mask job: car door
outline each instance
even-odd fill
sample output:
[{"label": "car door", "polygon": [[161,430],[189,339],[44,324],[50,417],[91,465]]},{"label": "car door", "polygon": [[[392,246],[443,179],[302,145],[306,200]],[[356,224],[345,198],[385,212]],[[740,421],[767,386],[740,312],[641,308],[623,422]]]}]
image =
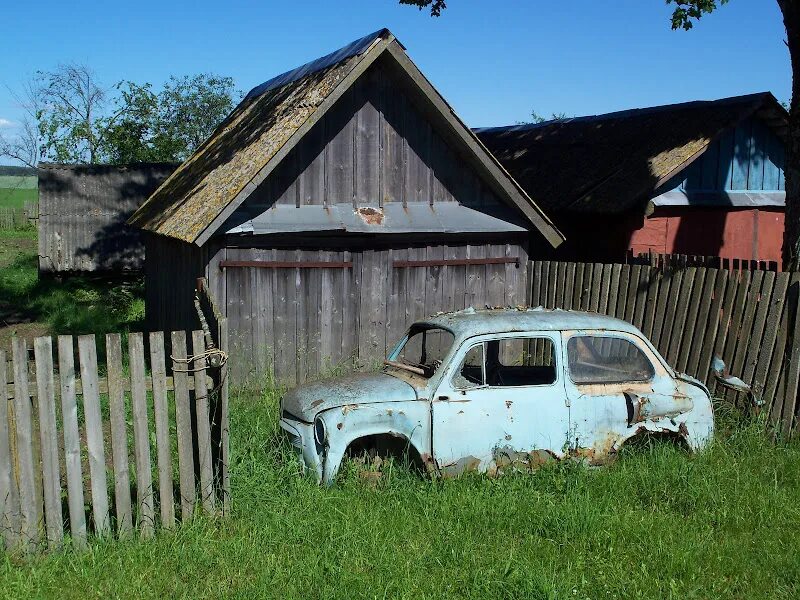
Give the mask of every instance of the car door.
[{"label": "car door", "polygon": [[433,454],[439,468],[444,474],[457,474],[466,470],[495,471],[510,467],[528,467],[554,455],[560,457],[565,452],[569,422],[562,370],[560,366],[561,340],[557,332],[481,336],[466,342],[455,357],[432,399]]},{"label": "car door", "polygon": [[636,433],[637,425],[653,418],[677,414],[686,408],[676,393],[676,383],[654,352],[643,340],[627,333],[603,331],[562,332],[563,361],[567,365],[565,385],[570,407],[570,452],[601,462],[616,452],[623,441]]}]

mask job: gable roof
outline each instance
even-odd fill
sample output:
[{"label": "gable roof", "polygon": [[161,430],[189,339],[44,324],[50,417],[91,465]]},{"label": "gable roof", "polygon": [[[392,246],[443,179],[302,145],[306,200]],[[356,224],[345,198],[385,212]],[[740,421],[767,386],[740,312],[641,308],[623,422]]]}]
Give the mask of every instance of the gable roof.
[{"label": "gable roof", "polygon": [[416,92],[415,96],[451,142],[461,148],[465,158],[472,163],[499,196],[517,209],[556,247],[564,238],[547,217],[463,123],[413,64],[396,38],[385,28],[321,58],[276,77],[253,89],[201,147],[166,180],[128,222],[146,230],[202,245],[247,198],[313,126],[355,82],[378,57],[385,54],[392,58]]},{"label": "gable roof", "polygon": [[600,115],[550,121],[538,124],[475,129],[479,138],[522,186],[544,207],[555,212],[571,212],[615,214],[642,207],[656,189],[691,164],[725,131],[751,115],[761,118],[781,139],[786,140],[788,114],[770,92],[709,101],[700,101],[630,110]]}]

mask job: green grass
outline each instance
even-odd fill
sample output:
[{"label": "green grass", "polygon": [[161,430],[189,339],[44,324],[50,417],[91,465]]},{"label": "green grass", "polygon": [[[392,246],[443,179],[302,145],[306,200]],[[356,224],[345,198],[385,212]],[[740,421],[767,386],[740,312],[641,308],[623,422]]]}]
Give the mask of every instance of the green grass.
[{"label": "green grass", "polygon": [[758,424],[731,426],[709,450],[693,456],[671,446],[659,445],[623,456],[610,467],[594,469],[568,462],[534,472],[491,479],[475,475],[453,480],[433,480],[391,463],[376,486],[365,483],[352,463],[333,488],[323,488],[297,474],[298,464],[276,434],[277,392],[232,397],[232,470],[233,516],[220,520],[200,519],[146,543],[94,543],[86,553],[43,556],[24,564],[8,557],[0,566],[0,593],[12,597],[84,597],[385,598],[796,598],[800,592],[800,444],[769,442]]},{"label": "green grass", "polygon": [[0,186],[0,207],[17,208],[23,208],[26,201],[38,201],[38,189],[22,188],[7,188]]},{"label": "green grass", "polygon": [[0,235],[0,292],[0,326],[13,327],[14,323],[38,322],[44,324],[47,334],[72,334],[118,332],[140,327],[144,317],[144,290],[142,278],[112,282],[101,279],[76,276],[67,277],[61,282],[49,278],[39,279],[37,269],[37,257],[31,240],[35,240],[35,232],[16,232],[2,231]]}]

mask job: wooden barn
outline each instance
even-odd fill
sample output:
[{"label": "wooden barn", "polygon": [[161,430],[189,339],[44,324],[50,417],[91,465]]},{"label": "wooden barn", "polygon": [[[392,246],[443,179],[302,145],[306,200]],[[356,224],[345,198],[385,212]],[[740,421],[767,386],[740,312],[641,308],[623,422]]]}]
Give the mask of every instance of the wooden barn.
[{"label": "wooden barn", "polygon": [[563,119],[536,124],[476,129],[479,138],[535,200],[545,209],[568,240],[554,252],[545,247],[536,252],[541,255],[588,262],[622,262],[631,254],[648,253],[711,256],[752,261],[781,261],[785,197],[783,166],[789,114],[769,92],[753,95],[631,110],[603,115]]},{"label": "wooden barn", "polygon": [[469,130],[407,56],[404,48],[388,30],[381,30],[317,60],[279,76],[253,89],[212,136],[154,192],[129,221],[146,232],[146,309],[151,328],[166,330],[197,326],[192,301],[197,277],[206,277],[210,291],[228,318],[235,373],[274,371],[279,378],[289,382],[311,378],[342,362],[370,365],[382,359],[411,321],[447,309],[524,304],[528,240],[554,247],[563,240],[558,230]]},{"label": "wooden barn", "polygon": [[115,274],[141,271],[144,263],[144,247],[139,230],[126,224],[127,220],[178,165],[167,164],[100,165],[41,163],[38,170],[39,202],[38,237],[39,272],[43,274],[76,273],[92,273]]}]

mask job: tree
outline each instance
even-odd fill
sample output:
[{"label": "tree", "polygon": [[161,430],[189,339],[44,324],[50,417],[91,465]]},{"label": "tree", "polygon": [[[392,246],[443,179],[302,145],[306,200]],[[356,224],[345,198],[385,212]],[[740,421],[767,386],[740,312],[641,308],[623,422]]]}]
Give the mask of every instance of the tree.
[{"label": "tree", "polygon": [[231,111],[242,94],[235,90],[232,78],[208,74],[172,78],[156,93],[150,83],[140,84],[129,81],[121,81],[109,90],[103,89],[88,67],[80,65],[63,65],[52,71],[41,71],[25,85],[20,102],[26,109],[26,116],[17,136],[0,137],[0,155],[12,158],[30,166],[36,166],[40,159],[68,163],[96,163],[179,162],[189,157]]},{"label": "tree", "polygon": [[[776,0],[781,11],[786,32],[786,43],[790,55],[792,74],[792,97],[789,109],[789,130],[785,157],[786,203],[783,255],[785,268],[795,270],[800,268],[800,0]],[[730,0],[666,0],[667,4],[674,4],[675,8],[671,17],[671,24],[673,29],[691,30],[695,22],[728,2]],[[401,4],[417,5],[420,9],[430,7],[432,16],[439,16],[446,6],[444,0],[400,0]]]},{"label": "tree", "polygon": [[102,119],[107,100],[106,92],[97,83],[93,73],[86,65],[69,64],[61,65],[54,71],[38,71],[29,88],[37,106],[36,117],[40,139],[42,157],[59,162],[81,162],[96,163],[100,157],[103,140]]}]

